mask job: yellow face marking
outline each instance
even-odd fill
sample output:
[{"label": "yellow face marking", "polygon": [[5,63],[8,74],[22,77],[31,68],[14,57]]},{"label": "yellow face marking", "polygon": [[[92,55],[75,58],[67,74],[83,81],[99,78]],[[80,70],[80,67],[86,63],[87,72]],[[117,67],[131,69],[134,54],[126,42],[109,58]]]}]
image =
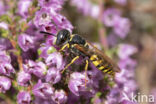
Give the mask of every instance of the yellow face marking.
[{"label": "yellow face marking", "polygon": [[97,55],[92,55],[90,59],[92,61],[96,59],[97,59]]}]

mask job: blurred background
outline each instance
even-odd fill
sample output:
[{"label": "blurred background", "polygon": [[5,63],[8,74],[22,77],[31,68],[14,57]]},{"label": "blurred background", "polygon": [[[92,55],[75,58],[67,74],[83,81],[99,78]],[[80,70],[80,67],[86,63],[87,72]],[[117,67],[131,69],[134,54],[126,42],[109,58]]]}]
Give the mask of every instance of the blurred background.
[{"label": "blurred background", "polygon": [[[139,92],[142,94],[149,95],[153,93],[156,88],[156,8],[155,3],[156,5],[156,0],[128,0],[126,5],[123,6],[114,4],[112,6],[110,3],[111,6],[119,9],[122,10],[124,16],[125,16],[130,19],[131,23],[131,26],[130,31],[127,36],[123,39],[119,39],[117,43],[126,43],[131,44],[137,47],[138,51],[135,55],[131,56],[137,60],[137,64],[135,72],[136,73],[135,78],[139,87]],[[69,1],[65,6],[66,9],[63,12],[72,23],[74,27],[74,32],[72,33],[77,33],[81,35],[87,39],[92,42],[100,43],[99,38],[101,38],[100,35],[98,37],[98,32],[99,32],[98,28],[98,24],[96,20],[86,15],[87,16],[82,15],[82,13],[78,12],[76,7],[72,7],[68,5]],[[143,104],[149,104],[145,102],[140,103]],[[103,2],[107,2],[110,0],[106,0]],[[108,35],[106,32],[105,36],[107,37]],[[105,5],[107,6],[103,9],[106,9],[108,5]],[[93,0],[94,3],[97,0]],[[106,31],[106,28],[103,30]],[[109,43],[109,39],[107,42]],[[68,11],[68,16],[67,14]]]}]

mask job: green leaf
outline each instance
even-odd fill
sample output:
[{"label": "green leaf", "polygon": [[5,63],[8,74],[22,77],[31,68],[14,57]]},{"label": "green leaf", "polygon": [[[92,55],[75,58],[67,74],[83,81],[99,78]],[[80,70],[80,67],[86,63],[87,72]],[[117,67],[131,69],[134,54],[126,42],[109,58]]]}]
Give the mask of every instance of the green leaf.
[{"label": "green leaf", "polygon": [[2,28],[0,28],[0,33],[2,37],[7,38],[8,38],[9,32],[9,31]]},{"label": "green leaf", "polygon": [[10,16],[5,14],[1,16],[0,17],[0,22],[3,21],[7,22],[9,25],[12,21],[12,20]]},{"label": "green leaf", "polygon": [[47,52],[49,54],[50,54],[57,51],[56,50],[53,46],[49,48]]}]

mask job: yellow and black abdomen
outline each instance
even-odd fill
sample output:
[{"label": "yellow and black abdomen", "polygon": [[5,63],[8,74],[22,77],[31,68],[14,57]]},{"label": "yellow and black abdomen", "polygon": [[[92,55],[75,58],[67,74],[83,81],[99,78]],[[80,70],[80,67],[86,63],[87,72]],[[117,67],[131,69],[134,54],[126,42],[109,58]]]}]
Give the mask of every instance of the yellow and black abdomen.
[{"label": "yellow and black abdomen", "polygon": [[108,62],[106,62],[108,61],[99,56],[95,54],[93,54],[92,56],[91,54],[90,60],[95,66],[95,67],[105,73],[109,73],[107,74],[114,76],[114,73],[112,65]]}]

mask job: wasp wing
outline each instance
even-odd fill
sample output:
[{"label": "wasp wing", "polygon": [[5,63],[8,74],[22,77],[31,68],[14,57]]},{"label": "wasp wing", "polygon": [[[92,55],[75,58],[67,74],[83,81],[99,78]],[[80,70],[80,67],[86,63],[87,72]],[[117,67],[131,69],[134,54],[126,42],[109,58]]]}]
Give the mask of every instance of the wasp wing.
[{"label": "wasp wing", "polygon": [[92,44],[88,42],[87,41],[89,48],[89,49],[81,45],[76,44],[75,47],[82,52],[88,56],[92,56],[94,53],[98,55],[100,57],[104,59],[102,60],[105,60],[113,66],[113,70],[116,72],[120,72],[120,69],[117,64],[116,64],[106,55]]}]

